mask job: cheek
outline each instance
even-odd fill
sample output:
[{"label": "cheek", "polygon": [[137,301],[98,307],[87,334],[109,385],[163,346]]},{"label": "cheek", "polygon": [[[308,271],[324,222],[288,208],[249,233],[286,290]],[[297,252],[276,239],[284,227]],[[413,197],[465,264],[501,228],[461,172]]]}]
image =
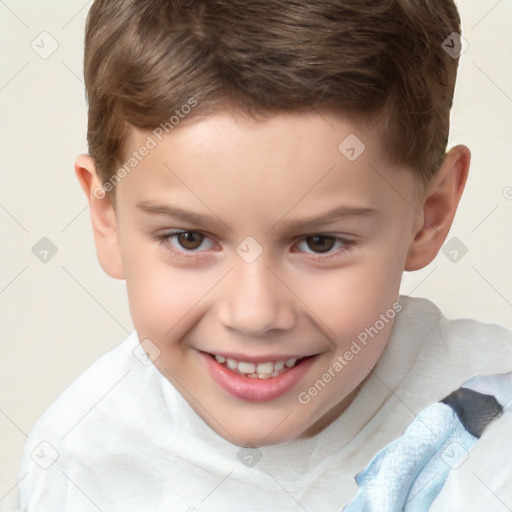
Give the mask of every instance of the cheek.
[{"label": "cheek", "polygon": [[149,244],[145,241],[138,240],[131,244],[129,249],[124,252],[124,265],[129,303],[134,326],[140,336],[148,337],[157,341],[173,327],[192,305],[200,285],[195,280],[195,286],[187,286],[190,282],[190,277],[174,269],[164,261],[163,249],[154,244]]},{"label": "cheek", "polygon": [[294,291],[302,300],[312,312],[330,339],[340,339],[346,341],[354,338],[365,328],[373,325],[379,316],[391,308],[398,296],[402,272],[400,264],[400,258],[386,257],[373,258],[367,257],[348,267],[308,276],[298,274],[294,278]]},{"label": "cheek", "polygon": [[202,310],[205,299],[218,282],[222,274],[222,270],[200,272],[179,267],[169,263],[164,249],[155,245],[141,249],[142,243],[137,250],[131,252],[125,263],[125,272],[130,309],[134,326],[139,335],[151,339],[158,345],[163,346],[173,339],[180,339],[190,327],[190,323]]}]

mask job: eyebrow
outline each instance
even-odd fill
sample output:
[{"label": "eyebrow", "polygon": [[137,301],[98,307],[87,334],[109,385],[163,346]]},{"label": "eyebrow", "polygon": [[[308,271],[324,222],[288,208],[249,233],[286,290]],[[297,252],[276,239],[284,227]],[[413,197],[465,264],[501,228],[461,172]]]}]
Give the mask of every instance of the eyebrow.
[{"label": "eyebrow", "polygon": [[374,216],[379,212],[376,209],[363,207],[349,206],[338,206],[320,215],[294,220],[283,220],[284,218],[275,223],[269,231],[272,231],[275,227],[279,225],[283,226],[287,229],[294,231],[303,231],[317,228],[340,221],[347,221]]},{"label": "eyebrow", "polygon": [[[339,221],[345,221],[374,216],[378,213],[377,209],[351,206],[339,206],[331,210],[320,215],[296,220],[284,220],[287,214],[274,224],[268,231],[272,231],[279,225],[281,229],[298,230],[296,231],[318,228]],[[204,226],[208,226],[220,224],[225,224],[217,215],[209,216],[185,210],[176,206],[155,204],[153,201],[141,201],[136,206],[141,210],[150,214],[165,215],[192,224]]]},{"label": "eyebrow", "polygon": [[217,220],[213,217],[188,211],[171,205],[161,205],[157,204],[152,201],[141,201],[143,202],[138,202],[136,206],[141,210],[147,213],[154,214],[164,215],[178,219],[182,221],[191,223],[192,224],[200,224],[205,225],[214,224],[220,220],[217,216]]}]

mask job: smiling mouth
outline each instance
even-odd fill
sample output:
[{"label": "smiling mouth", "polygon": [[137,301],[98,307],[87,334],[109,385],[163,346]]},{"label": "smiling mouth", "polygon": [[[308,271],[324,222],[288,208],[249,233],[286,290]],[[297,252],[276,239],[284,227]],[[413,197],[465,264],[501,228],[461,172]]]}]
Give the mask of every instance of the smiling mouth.
[{"label": "smiling mouth", "polygon": [[301,381],[310,370],[319,354],[300,357],[289,357],[285,355],[267,356],[250,358],[242,355],[235,360],[236,354],[216,354],[200,351],[201,356],[211,377],[222,389],[235,398],[248,402],[261,403],[277,399],[285,395],[298,386]]},{"label": "smiling mouth", "polygon": [[310,356],[299,358],[292,358],[275,361],[260,362],[256,363],[236,360],[232,358],[214,354],[208,354],[212,359],[235,374],[252,379],[269,379],[277,377],[289,371],[293,368],[299,365],[304,361],[315,356]]}]

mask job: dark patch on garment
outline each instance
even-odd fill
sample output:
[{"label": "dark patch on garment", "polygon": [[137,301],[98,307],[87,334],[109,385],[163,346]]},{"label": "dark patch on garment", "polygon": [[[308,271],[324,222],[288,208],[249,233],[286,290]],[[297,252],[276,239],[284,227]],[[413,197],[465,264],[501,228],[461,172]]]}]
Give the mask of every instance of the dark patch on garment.
[{"label": "dark patch on garment", "polygon": [[454,410],[463,426],[469,433],[478,438],[480,437],[487,426],[495,419],[503,414],[503,408],[493,395],[483,394],[467,388],[460,388],[440,401],[449,406]]}]

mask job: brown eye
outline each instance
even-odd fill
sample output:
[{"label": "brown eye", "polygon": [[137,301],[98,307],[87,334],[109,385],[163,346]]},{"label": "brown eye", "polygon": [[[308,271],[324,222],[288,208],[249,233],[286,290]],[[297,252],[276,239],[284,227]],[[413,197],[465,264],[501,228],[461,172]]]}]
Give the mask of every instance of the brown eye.
[{"label": "brown eye", "polygon": [[317,235],[306,238],[306,241],[308,248],[317,253],[322,253],[330,251],[334,246],[336,242],[336,238],[331,236],[320,235]]},{"label": "brown eye", "polygon": [[183,232],[176,235],[177,240],[181,247],[188,250],[194,250],[200,247],[205,237],[203,234],[195,232]]}]

